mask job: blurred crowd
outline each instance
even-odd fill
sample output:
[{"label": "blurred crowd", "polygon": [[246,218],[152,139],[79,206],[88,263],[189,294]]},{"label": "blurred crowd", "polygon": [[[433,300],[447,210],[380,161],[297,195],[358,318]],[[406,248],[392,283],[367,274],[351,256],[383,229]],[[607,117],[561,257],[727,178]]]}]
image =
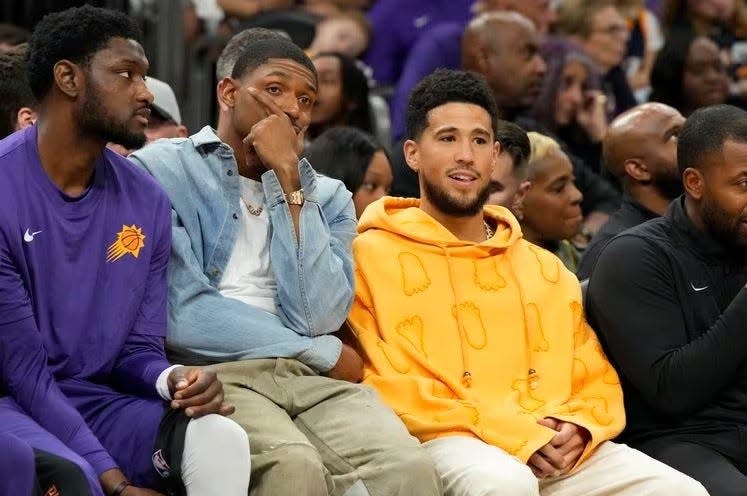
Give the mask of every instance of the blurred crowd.
[{"label": "blurred crowd", "polygon": [[[502,118],[553,139],[571,165],[573,181],[559,190],[552,202],[537,202],[538,187],[515,204],[526,214],[525,231],[534,233],[534,241],[554,249],[565,245],[571,260],[577,260],[588,242],[620,204],[622,187],[619,176],[605,164],[601,145],[613,118],[643,102],[660,102],[675,108],[685,117],[701,107],[724,102],[743,107],[747,101],[747,4],[734,0],[411,0],[404,2],[397,0],[191,0],[183,5],[182,33],[186,48],[209,40],[213,48],[202,65],[187,66],[188,71],[203,71],[209,82],[200,93],[189,86],[190,78],[171,82],[169,107],[175,110],[152,117],[179,127],[180,135],[187,133],[185,125],[202,125],[191,114],[196,100],[215,117],[217,110],[210,88],[228,74],[217,65],[219,53],[231,37],[249,27],[261,27],[285,33],[312,58],[319,74],[319,93],[306,138],[308,145],[321,138],[307,153],[338,154],[343,150],[327,150],[340,136],[361,131],[367,136],[358,138],[385,152],[389,166],[380,185],[364,180],[369,162],[361,164],[362,174],[338,170],[326,172],[360,179],[346,183],[354,192],[363,188],[371,199],[389,192],[399,196],[418,196],[416,177],[404,162],[405,112],[409,95],[418,82],[438,68],[462,68],[483,74],[493,91]],[[575,210],[580,207],[583,220],[560,231],[552,226],[533,225],[535,214],[527,205],[558,210],[536,212],[536,217],[576,217]],[[6,24],[0,26],[0,46],[4,52],[24,43],[29,37],[27,29]],[[155,15],[156,3],[151,0],[132,0],[124,7],[134,14]],[[332,138],[324,132],[343,125],[354,129],[332,131]],[[177,99],[188,104],[180,114]]]}]

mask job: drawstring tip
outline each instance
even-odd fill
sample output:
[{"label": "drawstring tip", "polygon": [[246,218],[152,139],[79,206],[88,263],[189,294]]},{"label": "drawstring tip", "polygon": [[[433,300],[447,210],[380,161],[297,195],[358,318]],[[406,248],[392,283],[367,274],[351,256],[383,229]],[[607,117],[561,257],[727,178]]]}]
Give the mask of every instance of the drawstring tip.
[{"label": "drawstring tip", "polygon": [[462,381],[465,387],[470,388],[472,385],[472,376],[470,372],[468,371],[464,371]]}]

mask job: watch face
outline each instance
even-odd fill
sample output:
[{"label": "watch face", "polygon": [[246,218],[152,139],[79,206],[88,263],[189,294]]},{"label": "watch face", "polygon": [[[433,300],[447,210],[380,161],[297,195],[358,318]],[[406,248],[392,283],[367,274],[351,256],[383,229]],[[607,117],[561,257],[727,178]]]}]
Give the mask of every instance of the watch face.
[{"label": "watch face", "polygon": [[289,193],[287,196],[287,203],[295,205],[302,205],[304,201],[303,189]]}]

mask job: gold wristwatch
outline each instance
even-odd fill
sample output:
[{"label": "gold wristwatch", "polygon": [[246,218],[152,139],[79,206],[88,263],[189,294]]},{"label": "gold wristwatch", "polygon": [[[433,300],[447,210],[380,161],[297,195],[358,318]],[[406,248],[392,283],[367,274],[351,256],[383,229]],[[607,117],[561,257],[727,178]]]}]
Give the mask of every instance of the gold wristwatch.
[{"label": "gold wristwatch", "polygon": [[303,189],[300,189],[285,195],[286,196],[286,200],[289,205],[303,205],[304,201],[304,194]]}]

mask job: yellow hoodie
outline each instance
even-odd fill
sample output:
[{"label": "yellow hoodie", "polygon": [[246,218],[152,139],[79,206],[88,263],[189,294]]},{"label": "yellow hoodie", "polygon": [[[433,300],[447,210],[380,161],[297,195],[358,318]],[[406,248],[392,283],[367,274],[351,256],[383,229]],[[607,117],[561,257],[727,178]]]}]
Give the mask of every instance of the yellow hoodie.
[{"label": "yellow hoodie", "polygon": [[494,237],[482,243],[461,241],[418,207],[418,200],[386,197],[368,207],[360,221],[353,249],[356,266],[356,298],[348,320],[365,353],[365,382],[375,388],[421,441],[452,435],[474,436],[525,461],[557,433],[536,421],[547,416],[586,427],[593,436],[579,463],[586,459],[598,444],[615,436],[624,428],[624,407],[618,377],[604,355],[594,333],[584,320],[579,282],[553,254],[524,240],[517,221],[506,208],[488,206],[484,215],[498,225]]}]

